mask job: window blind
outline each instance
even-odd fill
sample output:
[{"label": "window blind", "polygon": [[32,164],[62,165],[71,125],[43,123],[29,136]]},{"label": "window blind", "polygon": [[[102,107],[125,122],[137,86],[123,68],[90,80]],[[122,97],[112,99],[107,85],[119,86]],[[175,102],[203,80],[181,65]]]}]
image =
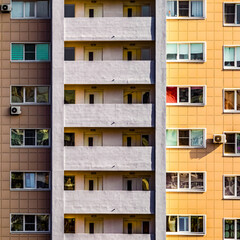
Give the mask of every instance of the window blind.
[{"label": "window blind", "polygon": [[23,60],[23,54],[24,44],[12,44],[12,49],[11,49],[12,51],[11,56],[11,60]]},{"label": "window blind", "polygon": [[177,54],[177,44],[167,44],[167,48],[166,51],[167,49],[167,54]]},{"label": "window blind", "polygon": [[166,145],[169,146],[177,146],[177,130],[167,130],[166,133]]},{"label": "window blind", "polygon": [[35,60],[49,60],[49,44],[36,44],[37,55],[37,59]]}]

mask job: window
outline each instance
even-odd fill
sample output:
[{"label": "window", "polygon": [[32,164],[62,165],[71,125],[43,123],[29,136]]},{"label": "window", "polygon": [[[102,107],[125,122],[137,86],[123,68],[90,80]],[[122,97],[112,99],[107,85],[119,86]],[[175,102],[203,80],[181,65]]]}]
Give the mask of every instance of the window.
[{"label": "window", "polygon": [[204,54],[205,48],[205,44],[203,43],[167,43],[167,61],[187,62],[192,62],[190,61],[197,62],[201,62],[205,61],[205,52]]},{"label": "window", "polygon": [[64,17],[67,18],[74,18],[75,16],[75,5],[73,4],[64,4]]},{"label": "window", "polygon": [[167,105],[178,105],[201,106],[205,105],[206,100],[205,99],[206,94],[205,93],[205,87],[201,86],[190,86],[192,87],[186,86],[180,86],[182,87],[176,86],[170,86],[166,88],[167,93],[166,100],[167,101]]},{"label": "window", "polygon": [[11,60],[14,61],[49,61],[50,59],[50,44],[48,43],[40,43],[34,44],[36,43],[28,44],[16,43],[12,43],[11,46]]},{"label": "window", "polygon": [[224,186],[224,198],[232,199],[236,198],[240,198],[240,176],[234,176],[230,175],[232,176],[224,176],[223,180]]},{"label": "window", "polygon": [[64,218],[64,233],[75,233],[75,218]]},{"label": "window", "polygon": [[240,68],[240,46],[228,46],[224,47],[224,68],[227,69]]},{"label": "window", "polygon": [[240,133],[225,133],[226,135],[226,143],[224,145],[224,155],[240,155]]},{"label": "window", "polygon": [[166,132],[166,144],[168,148],[175,148],[173,147],[182,148],[204,148],[206,143],[205,138],[205,130],[203,129],[190,129],[192,130],[186,129],[167,129]]},{"label": "window", "polygon": [[75,90],[64,90],[64,104],[75,104]]},{"label": "window", "polygon": [[224,112],[236,112],[240,111],[240,89],[225,89],[224,92]]},{"label": "window", "polygon": [[169,0],[171,1],[167,1],[166,14],[167,17],[170,18],[204,18],[204,10],[203,1],[201,0],[182,1],[177,1]]},{"label": "window", "polygon": [[50,224],[50,218],[48,214],[43,214],[45,215],[39,214],[36,215],[32,214],[25,214],[27,215],[21,214],[11,214],[11,232],[45,232],[49,233],[50,231],[50,227],[49,222]]},{"label": "window", "polygon": [[49,6],[49,2],[47,1],[33,1],[29,2],[25,1],[12,1],[12,5],[11,18],[49,18],[50,16]]},{"label": "window", "polygon": [[240,24],[240,4],[234,3],[225,3],[224,6],[224,23],[225,25],[229,25]]},{"label": "window", "polygon": [[26,173],[20,172],[11,172],[11,189],[22,190],[48,190],[50,189],[49,176],[49,172],[24,172]]},{"label": "window", "polygon": [[49,129],[11,129],[11,146],[14,147],[49,147],[50,145],[50,140]]},{"label": "window", "polygon": [[11,104],[49,104],[50,98],[50,88],[47,86],[11,86]]},{"label": "window", "polygon": [[206,191],[206,184],[205,173],[203,172],[167,172],[166,175],[166,187],[167,191],[182,192],[202,192]]},{"label": "window", "polygon": [[64,61],[75,61],[75,48],[73,47],[64,47]]},{"label": "window", "polygon": [[75,133],[64,133],[64,146],[75,146]]},{"label": "window", "polygon": [[205,235],[205,216],[194,216],[174,215],[167,215],[166,218],[166,227],[167,235]]},{"label": "window", "polygon": [[240,239],[240,219],[224,219],[224,240],[230,239],[235,240]]},{"label": "window", "polygon": [[64,176],[64,190],[75,190],[75,176]]}]

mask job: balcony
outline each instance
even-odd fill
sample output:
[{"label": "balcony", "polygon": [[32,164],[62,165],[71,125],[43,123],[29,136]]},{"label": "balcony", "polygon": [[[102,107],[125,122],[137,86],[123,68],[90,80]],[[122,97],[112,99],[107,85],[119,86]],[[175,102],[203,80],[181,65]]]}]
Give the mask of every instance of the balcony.
[{"label": "balcony", "polygon": [[150,104],[67,104],[64,105],[65,115],[65,127],[154,127],[154,105]]},{"label": "balcony", "polygon": [[109,233],[101,234],[87,234],[78,233],[74,234],[64,234],[64,240],[103,240],[154,240],[154,234],[107,234]]},{"label": "balcony", "polygon": [[150,17],[134,17],[130,18],[124,17],[106,17],[88,18],[85,17],[81,18],[64,18],[64,41],[93,41],[91,40],[99,41],[123,41],[121,40],[130,41],[134,40],[149,41],[154,41],[154,18]]},{"label": "balcony", "polygon": [[81,170],[92,171],[96,170],[109,171],[107,170],[115,171],[132,171],[130,170],[139,171],[150,171],[154,170],[154,147],[133,147],[111,146],[102,146],[96,147],[77,146],[73,147],[64,147],[65,161],[65,170],[73,171],[77,170]]},{"label": "balcony", "polygon": [[141,60],[137,61],[124,61],[123,60],[119,61],[65,61],[64,66],[64,83],[67,84],[154,84],[154,61],[145,61]]},{"label": "balcony", "polygon": [[152,191],[98,191],[83,191],[78,190],[74,191],[64,191],[65,199],[65,214],[126,214],[154,214],[154,192]]}]

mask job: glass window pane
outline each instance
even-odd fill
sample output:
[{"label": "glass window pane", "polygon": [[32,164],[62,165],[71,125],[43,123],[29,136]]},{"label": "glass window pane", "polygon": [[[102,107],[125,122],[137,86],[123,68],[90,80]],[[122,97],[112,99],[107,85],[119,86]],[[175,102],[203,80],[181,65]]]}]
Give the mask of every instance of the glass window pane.
[{"label": "glass window pane", "polygon": [[203,87],[191,87],[191,103],[203,103]]},{"label": "glass window pane", "polygon": [[203,130],[191,130],[191,146],[203,146]]},{"label": "glass window pane", "polygon": [[35,130],[25,130],[25,137],[24,135],[25,145],[28,146],[34,146],[35,144]]},{"label": "glass window pane", "polygon": [[68,18],[71,17],[75,17],[75,5],[73,4],[64,4],[64,17]]},{"label": "glass window pane", "polygon": [[23,187],[23,173],[19,172],[12,172],[11,175],[11,188],[17,188],[22,189]]},{"label": "glass window pane", "polygon": [[196,44],[190,44],[191,54],[191,60],[203,60],[203,44],[199,43],[199,44],[194,43]]},{"label": "glass window pane", "polygon": [[35,183],[35,173],[25,173],[25,188],[34,188],[32,189],[36,188]]},{"label": "glass window pane", "polygon": [[13,86],[12,85],[11,92],[11,102],[14,103],[23,103],[23,87]]},{"label": "glass window pane", "polygon": [[64,104],[75,104],[75,90],[64,90]]},{"label": "glass window pane", "polygon": [[225,91],[225,97],[224,101],[225,99],[225,103],[224,105],[226,110],[234,110],[234,91]]},{"label": "glass window pane", "polygon": [[203,233],[203,216],[191,216],[191,232],[194,233],[194,232]]},{"label": "glass window pane", "polygon": [[237,239],[240,239],[240,220],[239,219],[235,220],[237,221]]},{"label": "glass window pane", "polygon": [[142,8],[142,17],[150,17],[150,5],[143,5]]},{"label": "glass window pane", "polygon": [[204,174],[202,173],[191,173],[191,189],[198,190],[204,190]]},{"label": "glass window pane", "polygon": [[234,24],[235,22],[235,4],[225,4],[225,23]]},{"label": "glass window pane", "polygon": [[23,130],[17,129],[12,129],[11,132],[11,145],[14,146],[22,146],[23,144]]},{"label": "glass window pane", "polygon": [[142,135],[141,138],[142,144],[141,142],[142,146],[149,146],[149,135]]},{"label": "glass window pane", "polygon": [[167,51],[167,60],[176,60],[177,58],[177,44],[167,44],[166,53]]},{"label": "glass window pane", "polygon": [[166,145],[169,146],[177,146],[177,130],[166,130]]},{"label": "glass window pane", "polygon": [[234,196],[235,194],[235,177],[225,177],[225,182],[224,180],[225,187],[224,192],[225,190],[225,196]]},{"label": "glass window pane", "polygon": [[185,103],[189,101],[189,89],[187,88],[179,88],[179,102],[181,103]]},{"label": "glass window pane", "polygon": [[203,17],[203,1],[191,1],[191,16],[194,17]]},{"label": "glass window pane", "polygon": [[23,60],[23,55],[24,45],[22,44],[14,44],[14,42],[11,46],[11,60]]},{"label": "glass window pane", "polygon": [[238,3],[237,6],[237,24],[240,24],[240,6]]},{"label": "glass window pane", "polygon": [[49,6],[48,1],[37,1],[37,17],[40,18],[45,18],[49,17]]},{"label": "glass window pane", "polygon": [[177,87],[167,87],[167,91],[166,95],[167,94],[166,98],[166,102],[169,103],[177,103]]},{"label": "glass window pane", "polygon": [[240,153],[240,134],[237,134],[237,153]]},{"label": "glass window pane", "polygon": [[181,173],[179,174],[180,178],[180,188],[183,189],[189,189],[189,173]]},{"label": "glass window pane", "polygon": [[64,190],[75,190],[75,176],[64,176]]},{"label": "glass window pane", "polygon": [[189,44],[179,44],[179,59],[189,59]]},{"label": "glass window pane", "polygon": [[75,146],[75,133],[64,133],[64,146]]},{"label": "glass window pane", "polygon": [[35,215],[25,215],[25,231],[35,231]]},{"label": "glass window pane", "polygon": [[240,110],[240,90],[237,90],[237,110]]},{"label": "glass window pane", "polygon": [[166,231],[169,232],[177,232],[177,216],[166,216]]},{"label": "glass window pane", "polygon": [[49,173],[37,173],[37,188],[40,189],[49,189]]},{"label": "glass window pane", "polygon": [[226,134],[226,138],[225,149],[225,153],[235,153],[235,135],[234,133],[232,134]]},{"label": "glass window pane", "polygon": [[35,44],[25,44],[25,60],[35,60]]},{"label": "glass window pane", "polygon": [[237,195],[239,198],[240,194],[240,178],[238,175],[237,177]]},{"label": "glass window pane", "polygon": [[25,87],[25,102],[31,102],[29,103],[35,102],[35,88],[33,87]]},{"label": "glass window pane", "polygon": [[17,1],[12,1],[12,6],[11,17],[14,18],[23,18],[23,2]]},{"label": "glass window pane", "polygon": [[75,233],[75,218],[64,218],[64,233]]},{"label": "glass window pane", "polygon": [[35,2],[25,2],[25,17],[35,17]]},{"label": "glass window pane", "polygon": [[179,146],[189,146],[189,130],[179,130]]},{"label": "glass window pane", "polygon": [[235,236],[235,230],[234,232],[235,227],[234,224],[234,220],[225,220],[225,238],[230,239],[232,238],[233,240]]},{"label": "glass window pane", "polygon": [[240,67],[240,47],[236,47],[236,61],[237,67]]},{"label": "glass window pane", "polygon": [[37,87],[37,103],[49,103],[49,87]]},{"label": "glass window pane", "polygon": [[47,129],[39,129],[41,130],[37,130],[37,145],[40,146],[49,146],[50,142],[49,144],[49,130]]},{"label": "glass window pane", "polygon": [[177,17],[177,1],[167,1],[167,5],[166,14],[167,17]]},{"label": "glass window pane", "polygon": [[179,1],[179,16],[182,17],[189,17],[189,1]]},{"label": "glass window pane", "polygon": [[177,183],[178,185],[178,174],[176,173],[166,173],[166,188],[169,189],[176,189],[178,188]]},{"label": "glass window pane", "polygon": [[234,66],[235,52],[235,48],[231,47],[224,47],[224,65],[227,66]]},{"label": "glass window pane", "polygon": [[44,232],[49,231],[49,215],[37,215],[37,231],[40,232]]},{"label": "glass window pane", "polygon": [[36,44],[37,58],[38,61],[48,61],[49,59],[49,44]]},{"label": "glass window pane", "polygon": [[67,61],[74,61],[75,59],[75,48],[73,47],[65,47],[64,50],[64,60]]},{"label": "glass window pane", "polygon": [[189,231],[189,217],[184,217],[180,216],[179,219],[179,231]]},{"label": "glass window pane", "polygon": [[23,231],[23,215],[11,215],[11,231]]},{"label": "glass window pane", "polygon": [[149,178],[144,177],[143,179],[142,177],[142,190],[145,191],[149,191],[150,189],[149,182]]}]

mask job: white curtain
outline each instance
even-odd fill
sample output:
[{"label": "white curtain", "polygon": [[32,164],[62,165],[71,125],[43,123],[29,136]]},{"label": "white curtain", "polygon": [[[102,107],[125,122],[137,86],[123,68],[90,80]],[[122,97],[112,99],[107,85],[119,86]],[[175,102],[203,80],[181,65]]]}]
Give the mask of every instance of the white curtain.
[{"label": "white curtain", "polygon": [[194,17],[203,17],[203,1],[192,1],[191,4],[191,16]]},{"label": "white curtain", "polygon": [[203,44],[199,43],[201,44],[191,44],[191,54],[198,54],[203,53]]},{"label": "white curtain", "polygon": [[12,2],[12,6],[11,17],[14,18],[22,18],[23,16],[23,2],[13,1]]},{"label": "white curtain", "polygon": [[177,54],[177,44],[167,44],[167,54]]},{"label": "white curtain", "polygon": [[180,44],[179,47],[179,55],[180,59],[188,59],[189,57],[189,45],[187,44]]},{"label": "white curtain", "polygon": [[235,50],[233,47],[225,47],[224,50],[224,61],[226,62],[230,62],[234,61],[235,55],[234,49]]},{"label": "white curtain", "polygon": [[167,3],[166,16],[171,17],[177,16],[176,13],[177,11],[176,10],[177,2],[175,1],[167,1]]}]

